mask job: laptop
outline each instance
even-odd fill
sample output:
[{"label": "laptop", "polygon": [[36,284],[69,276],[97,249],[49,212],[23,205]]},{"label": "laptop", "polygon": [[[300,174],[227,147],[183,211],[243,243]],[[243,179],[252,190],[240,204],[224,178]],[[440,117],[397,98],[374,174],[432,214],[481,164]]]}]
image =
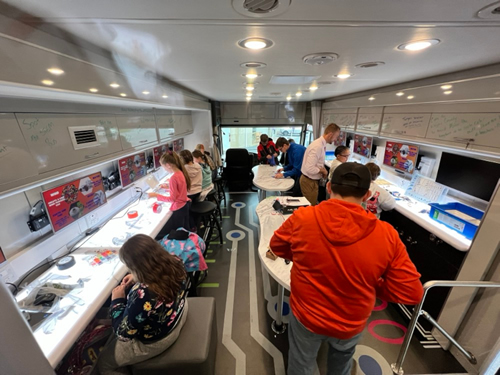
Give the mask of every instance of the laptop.
[{"label": "laptop", "polygon": [[155,174],[151,174],[146,178],[146,182],[149,187],[154,191],[159,188],[159,182],[154,175]]}]

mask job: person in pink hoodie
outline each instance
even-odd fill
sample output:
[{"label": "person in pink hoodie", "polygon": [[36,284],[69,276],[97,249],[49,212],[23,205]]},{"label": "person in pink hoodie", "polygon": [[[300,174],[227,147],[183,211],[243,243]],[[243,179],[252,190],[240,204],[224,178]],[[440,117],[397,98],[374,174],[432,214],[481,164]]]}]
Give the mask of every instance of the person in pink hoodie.
[{"label": "person in pink hoodie", "polygon": [[162,202],[171,202],[171,207],[172,215],[164,226],[157,235],[155,239],[161,239],[171,231],[181,227],[190,231],[190,216],[189,216],[191,201],[187,196],[187,192],[191,187],[191,181],[189,175],[176,152],[162,154],[160,161],[161,165],[167,172],[172,174],[167,184],[162,184],[161,187],[167,189],[170,193],[168,196],[153,192],[148,193],[149,198],[155,198]]}]

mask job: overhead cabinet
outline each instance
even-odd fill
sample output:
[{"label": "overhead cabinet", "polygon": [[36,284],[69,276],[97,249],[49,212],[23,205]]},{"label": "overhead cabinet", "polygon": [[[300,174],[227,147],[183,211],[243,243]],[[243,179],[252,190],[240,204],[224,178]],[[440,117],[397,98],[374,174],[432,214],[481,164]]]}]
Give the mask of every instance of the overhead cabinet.
[{"label": "overhead cabinet", "polygon": [[354,132],[356,124],[357,111],[356,109],[351,112],[341,113],[330,111],[324,111],[322,117],[322,122],[323,128],[331,123],[335,123],[340,127],[342,131]]},{"label": "overhead cabinet", "polygon": [[278,118],[287,120],[291,123],[297,123],[301,124],[305,122],[305,103],[286,103],[284,104],[278,104]]},{"label": "overhead cabinet", "polygon": [[277,118],[276,114],[277,110],[276,111],[276,106],[274,103],[268,104],[264,104],[256,103],[254,104],[250,104],[250,116],[248,116],[252,119],[275,119]]},{"label": "overhead cabinet", "polygon": [[185,113],[183,114],[175,114],[173,115],[174,119],[174,122],[175,136],[190,134],[193,132],[193,128],[192,117],[191,113]]},{"label": "overhead cabinet", "polygon": [[382,117],[382,108],[360,108],[358,112],[356,124],[356,132],[368,134],[378,134],[379,129]]},{"label": "overhead cabinet", "polygon": [[171,139],[175,136],[175,129],[174,122],[175,124],[175,119],[172,113],[157,112],[155,113],[156,121],[158,129],[158,133],[160,141],[161,142],[167,141]]},{"label": "overhead cabinet", "polygon": [[427,113],[411,113],[407,114],[387,113],[383,116],[381,129],[380,133],[384,135],[398,137],[417,137],[424,138],[426,135],[431,114]]},{"label": "overhead cabinet", "polygon": [[124,150],[139,148],[148,144],[157,142],[156,120],[153,114],[139,114],[137,115],[116,115],[116,121],[119,129],[122,146]]},{"label": "overhead cabinet", "polygon": [[122,150],[119,131],[114,116],[85,114],[78,115],[60,114],[16,114],[17,121],[26,142],[40,174],[83,162],[87,162]]},{"label": "overhead cabinet", "polygon": [[247,103],[222,103],[221,108],[221,114],[223,120],[227,120],[231,122],[234,120],[248,119],[248,107],[249,107]]}]

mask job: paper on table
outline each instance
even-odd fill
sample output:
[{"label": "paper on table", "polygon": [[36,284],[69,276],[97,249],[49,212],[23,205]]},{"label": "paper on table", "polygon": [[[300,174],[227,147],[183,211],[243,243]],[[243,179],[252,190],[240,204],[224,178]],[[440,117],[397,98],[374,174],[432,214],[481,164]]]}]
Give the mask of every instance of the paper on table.
[{"label": "paper on table", "polygon": [[[292,197],[294,198],[288,197],[279,197],[279,200],[282,205],[293,206],[301,206],[310,205],[309,201],[304,197]],[[290,201],[290,199],[293,199],[293,201]],[[299,201],[294,201],[297,200]]]}]

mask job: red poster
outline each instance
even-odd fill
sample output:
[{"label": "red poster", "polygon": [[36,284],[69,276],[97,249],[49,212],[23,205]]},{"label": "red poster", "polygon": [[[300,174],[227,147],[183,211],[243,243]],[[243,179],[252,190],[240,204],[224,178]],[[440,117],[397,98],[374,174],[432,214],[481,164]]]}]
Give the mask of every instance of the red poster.
[{"label": "red poster", "polygon": [[371,154],[371,150],[373,141],[373,139],[374,138],[356,134],[354,140],[354,153],[356,153],[360,155],[365,157],[370,158]]},{"label": "red poster", "polygon": [[106,198],[103,185],[101,173],[99,172],[80,179],[75,180],[44,192],[42,194],[46,209],[54,231],[57,231],[61,229],[106,203]]},{"label": "red poster", "polygon": [[333,143],[336,146],[346,145],[346,141],[347,133],[343,131],[341,131],[338,137]]},{"label": "red poster", "polygon": [[419,148],[417,146],[394,142],[387,141],[386,144],[384,158],[384,164],[392,167],[399,170],[409,173],[413,173],[416,165]]},{"label": "red poster", "polygon": [[174,141],[173,144],[173,150],[177,153],[178,153],[184,149],[184,143],[183,138],[181,138],[179,139]]},{"label": "red poster", "polygon": [[155,169],[160,168],[161,164],[160,163],[160,159],[162,155],[169,151],[168,144],[166,144],[161,146],[153,148],[154,162],[154,167]]},{"label": "red poster", "polygon": [[147,171],[145,152],[127,157],[119,160],[119,171],[123,188],[145,176]]}]

